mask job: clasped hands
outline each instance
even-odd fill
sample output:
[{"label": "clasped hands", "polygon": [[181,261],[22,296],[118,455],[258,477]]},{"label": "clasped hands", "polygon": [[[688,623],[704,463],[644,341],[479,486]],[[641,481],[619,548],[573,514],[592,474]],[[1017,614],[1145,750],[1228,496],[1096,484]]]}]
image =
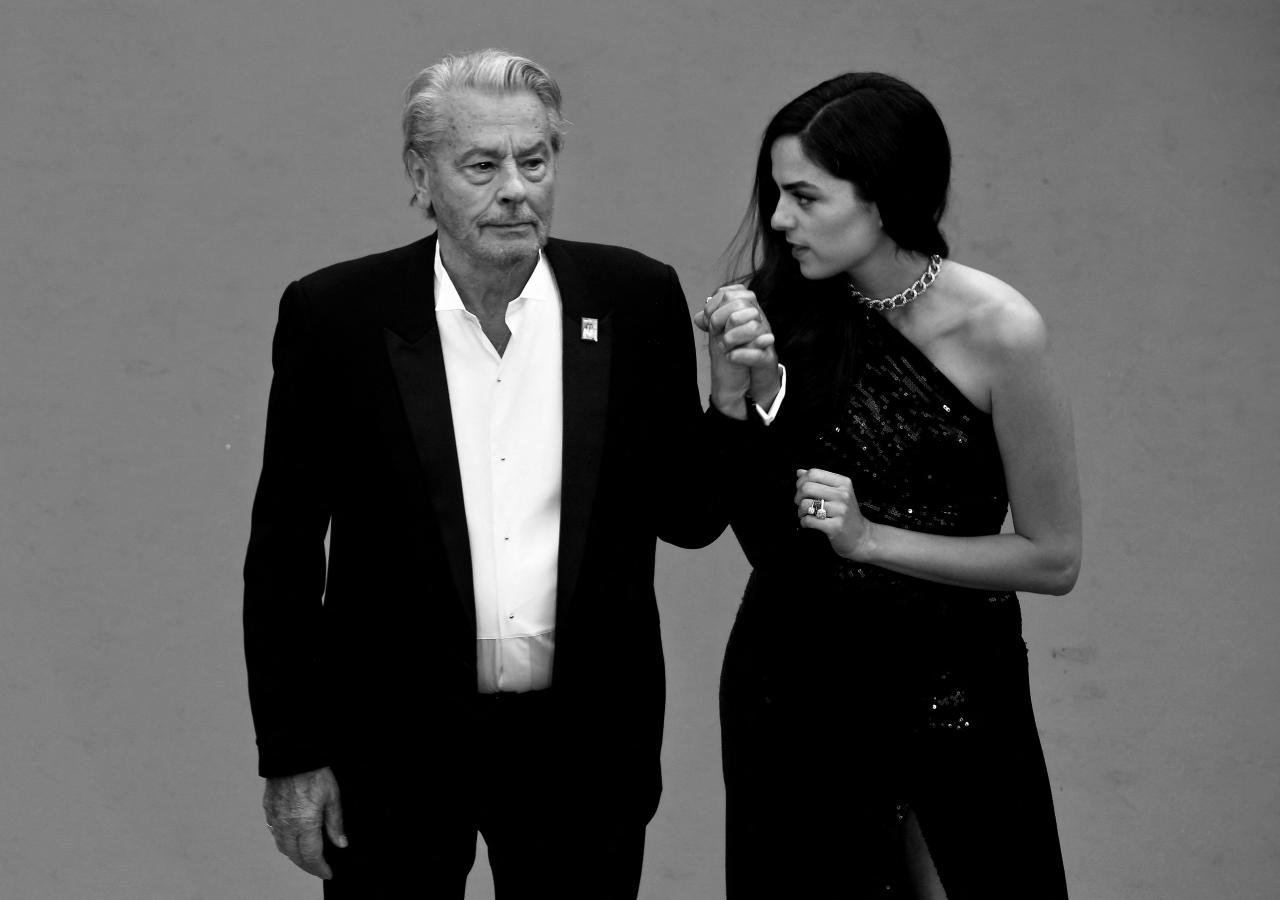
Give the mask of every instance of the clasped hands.
[{"label": "clasped hands", "polygon": [[[739,283],[718,288],[694,317],[694,325],[708,334],[713,404],[724,414],[743,420],[747,414],[747,397],[764,407],[770,406],[781,384],[774,335],[754,293]],[[860,511],[850,478],[817,468],[797,470],[795,501],[801,526],[825,533],[834,551],[845,558],[861,561],[866,559],[872,547],[872,527]]]},{"label": "clasped hands", "polygon": [[720,412],[733,418],[745,419],[747,414],[747,398],[767,409],[780,389],[781,382],[774,336],[754,293],[739,283],[719,288],[707,298],[702,309],[694,317],[694,325],[708,334],[712,402]]}]

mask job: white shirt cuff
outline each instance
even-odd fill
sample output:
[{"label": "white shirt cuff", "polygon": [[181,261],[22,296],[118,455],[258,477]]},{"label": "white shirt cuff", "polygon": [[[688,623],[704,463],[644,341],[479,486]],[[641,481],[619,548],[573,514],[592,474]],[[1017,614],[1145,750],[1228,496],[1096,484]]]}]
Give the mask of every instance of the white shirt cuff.
[{"label": "white shirt cuff", "polygon": [[766,412],[759,404],[755,404],[755,409],[766,427],[770,425],[776,417],[779,411],[786,392],[786,370],[784,365],[779,362],[778,367],[781,381],[779,389],[770,407]]}]

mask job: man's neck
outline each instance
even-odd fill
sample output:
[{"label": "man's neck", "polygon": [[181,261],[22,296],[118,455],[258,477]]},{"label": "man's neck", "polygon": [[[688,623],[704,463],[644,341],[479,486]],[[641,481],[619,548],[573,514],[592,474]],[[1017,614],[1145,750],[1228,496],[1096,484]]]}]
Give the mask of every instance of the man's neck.
[{"label": "man's neck", "polygon": [[532,274],[539,260],[538,255],[516,260],[507,265],[494,264],[478,265],[464,255],[441,245],[441,261],[465,308],[483,321],[504,316],[507,305],[518,296]]}]

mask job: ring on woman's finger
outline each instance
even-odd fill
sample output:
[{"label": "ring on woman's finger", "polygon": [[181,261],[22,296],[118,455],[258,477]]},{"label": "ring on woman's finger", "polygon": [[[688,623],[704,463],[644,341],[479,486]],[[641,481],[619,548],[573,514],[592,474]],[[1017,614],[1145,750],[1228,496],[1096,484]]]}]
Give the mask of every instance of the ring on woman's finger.
[{"label": "ring on woman's finger", "polygon": [[818,502],[818,506],[816,511],[814,514],[817,519],[824,519],[828,517],[828,514],[825,508],[825,499],[820,499]]},{"label": "ring on woman's finger", "polygon": [[805,515],[815,515],[816,511],[816,501],[812,498],[806,498]]}]

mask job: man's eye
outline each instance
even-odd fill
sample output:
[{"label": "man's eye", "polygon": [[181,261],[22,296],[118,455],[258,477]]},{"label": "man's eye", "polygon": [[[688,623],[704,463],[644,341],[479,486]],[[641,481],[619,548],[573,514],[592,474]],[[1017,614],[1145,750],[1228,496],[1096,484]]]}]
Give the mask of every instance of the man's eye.
[{"label": "man's eye", "polygon": [[494,166],[492,162],[481,162],[470,165],[470,167],[473,171],[482,172],[487,172],[492,170]]},{"label": "man's eye", "polygon": [[545,165],[545,160],[538,158],[531,158],[526,160],[524,164],[526,168],[539,168]]}]

